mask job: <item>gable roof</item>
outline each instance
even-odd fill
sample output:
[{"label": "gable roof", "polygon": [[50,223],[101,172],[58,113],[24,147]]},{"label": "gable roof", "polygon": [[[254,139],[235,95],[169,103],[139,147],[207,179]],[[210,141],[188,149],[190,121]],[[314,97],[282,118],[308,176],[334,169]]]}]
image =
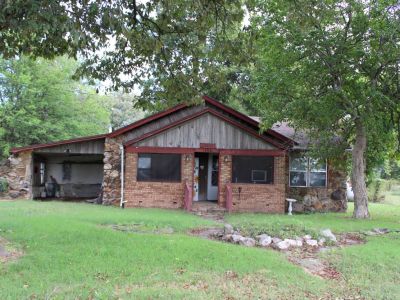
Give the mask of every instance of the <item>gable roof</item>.
[{"label": "gable roof", "polygon": [[223,120],[255,137],[280,149],[286,149],[282,144],[267,136],[259,134],[255,131],[250,129],[238,122],[233,120],[214,110],[209,108],[205,108],[205,109],[181,119],[171,123],[167,126],[154,130],[127,142],[123,145],[128,146],[146,139],[153,136],[157,135],[172,128],[180,125],[208,113],[218,118]]},{"label": "gable roof", "polygon": [[294,148],[297,149],[307,149],[310,143],[310,139],[306,132],[300,130],[296,130],[296,129],[290,126],[288,122],[277,122],[279,123],[275,123],[272,127],[273,130],[295,141],[296,144]]},{"label": "gable roof", "polygon": [[[152,122],[170,115],[189,107],[188,104],[183,103],[158,113],[152,115],[109,133],[66,140],[58,141],[49,143],[32,145],[21,147],[16,147],[11,149],[10,153],[16,153],[24,151],[57,146],[72,143],[89,141],[101,139],[108,137],[112,138],[116,137]],[[204,96],[202,97],[206,104],[213,106],[227,114],[239,120],[249,126],[268,142],[282,149],[293,146],[296,142],[291,138],[271,129],[269,129],[260,134],[259,131],[259,122],[246,115],[241,113],[218,101],[208,96]],[[235,122],[235,126],[241,126],[240,122]],[[272,136],[272,138],[267,136]]]},{"label": "gable roof", "polygon": [[109,133],[108,137],[115,137],[139,127],[156,120],[169,115],[176,112],[180,110],[188,107],[188,105],[186,104],[180,104],[168,109],[160,112],[135,122]]}]

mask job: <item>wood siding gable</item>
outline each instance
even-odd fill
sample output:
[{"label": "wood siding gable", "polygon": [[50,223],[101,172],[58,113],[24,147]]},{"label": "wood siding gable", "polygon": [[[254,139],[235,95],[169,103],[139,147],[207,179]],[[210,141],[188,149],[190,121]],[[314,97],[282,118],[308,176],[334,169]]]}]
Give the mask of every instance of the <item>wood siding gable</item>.
[{"label": "wood siding gable", "polygon": [[66,144],[58,145],[56,146],[39,148],[34,150],[35,153],[51,153],[74,154],[104,154],[104,139],[98,139],[100,140],[87,141],[77,142]]},{"label": "wood siding gable", "polygon": [[242,149],[265,150],[272,150],[277,149],[277,147],[265,141],[261,136],[257,136],[257,132],[249,133],[248,131],[238,127],[207,111],[195,118],[173,127],[150,136],[136,139],[127,144],[137,147],[170,147],[193,148],[200,148],[200,144],[215,144],[218,149]]}]

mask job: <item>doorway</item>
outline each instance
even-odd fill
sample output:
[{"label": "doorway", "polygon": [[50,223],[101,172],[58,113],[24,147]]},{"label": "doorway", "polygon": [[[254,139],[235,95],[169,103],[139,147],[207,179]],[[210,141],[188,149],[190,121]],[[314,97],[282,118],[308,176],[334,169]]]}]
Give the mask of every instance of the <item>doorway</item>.
[{"label": "doorway", "polygon": [[218,197],[218,162],[219,158],[218,154],[208,153],[195,153],[194,179],[194,201],[217,201]]}]

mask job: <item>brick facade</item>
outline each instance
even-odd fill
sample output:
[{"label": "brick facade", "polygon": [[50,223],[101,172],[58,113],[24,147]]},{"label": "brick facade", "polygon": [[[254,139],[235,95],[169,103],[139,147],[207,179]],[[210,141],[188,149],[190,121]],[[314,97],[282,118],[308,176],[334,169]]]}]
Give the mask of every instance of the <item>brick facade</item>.
[{"label": "brick facade", "polygon": [[[285,213],[285,191],[286,187],[285,166],[285,157],[274,157],[274,184],[254,184],[232,183],[233,211],[240,212],[256,212],[279,213]],[[220,206],[225,206],[226,189],[226,185],[231,182],[232,170],[232,155],[223,155],[220,160],[220,178],[219,201]]]},{"label": "brick facade", "polygon": [[183,208],[184,188],[186,181],[192,186],[193,180],[193,168],[194,154],[181,154],[181,182],[151,182],[137,181],[137,171],[138,153],[126,153],[125,176],[125,185],[124,198],[126,202],[125,207],[147,207],[170,208]]}]

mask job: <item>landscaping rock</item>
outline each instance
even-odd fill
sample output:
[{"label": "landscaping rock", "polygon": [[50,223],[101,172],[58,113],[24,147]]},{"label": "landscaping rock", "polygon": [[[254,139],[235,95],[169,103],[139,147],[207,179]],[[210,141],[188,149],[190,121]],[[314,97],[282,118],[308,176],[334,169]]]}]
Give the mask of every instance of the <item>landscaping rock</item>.
[{"label": "landscaping rock", "polygon": [[303,242],[301,240],[287,239],[283,240],[287,242],[288,242],[291,248],[292,247],[301,247],[303,246]]},{"label": "landscaping rock", "polygon": [[243,237],[239,240],[239,244],[247,247],[254,247],[256,245],[256,241],[252,238],[248,237]]},{"label": "landscaping rock", "polygon": [[309,246],[313,247],[317,247],[318,245],[318,241],[313,239],[308,239],[304,241],[306,242],[305,243]]},{"label": "landscaping rock", "polygon": [[368,236],[375,236],[379,235],[379,234],[373,231],[366,231],[362,233]]},{"label": "landscaping rock", "polygon": [[265,247],[269,246],[272,242],[272,238],[268,235],[267,234],[264,234],[257,236],[259,245],[263,247]]},{"label": "landscaping rock", "polygon": [[390,232],[391,231],[387,228],[374,228],[372,231],[378,234],[386,234]]},{"label": "landscaping rock", "polygon": [[233,226],[229,224],[224,224],[224,234],[233,234],[234,232]]},{"label": "landscaping rock", "polygon": [[222,239],[224,241],[228,242],[232,242],[232,234],[227,234],[223,236]]},{"label": "landscaping rock", "polygon": [[321,230],[320,234],[325,238],[332,242],[337,242],[336,236],[332,233],[330,229],[323,229],[325,230]]},{"label": "landscaping rock", "polygon": [[272,237],[272,242],[275,244],[277,244],[282,241],[280,238],[274,237],[273,239]]},{"label": "landscaping rock", "polygon": [[239,241],[244,237],[238,234],[233,234],[231,237],[232,242],[235,243],[239,243]]},{"label": "landscaping rock", "polygon": [[274,245],[275,248],[281,250],[288,250],[290,247],[290,243],[286,240],[282,241],[281,241],[275,244]]},{"label": "landscaping rock", "polygon": [[323,246],[326,241],[326,239],[324,238],[322,238],[318,240],[318,244],[321,248]]},{"label": "landscaping rock", "polygon": [[311,235],[307,235],[303,236],[304,241],[305,240],[308,240],[312,239]]}]

